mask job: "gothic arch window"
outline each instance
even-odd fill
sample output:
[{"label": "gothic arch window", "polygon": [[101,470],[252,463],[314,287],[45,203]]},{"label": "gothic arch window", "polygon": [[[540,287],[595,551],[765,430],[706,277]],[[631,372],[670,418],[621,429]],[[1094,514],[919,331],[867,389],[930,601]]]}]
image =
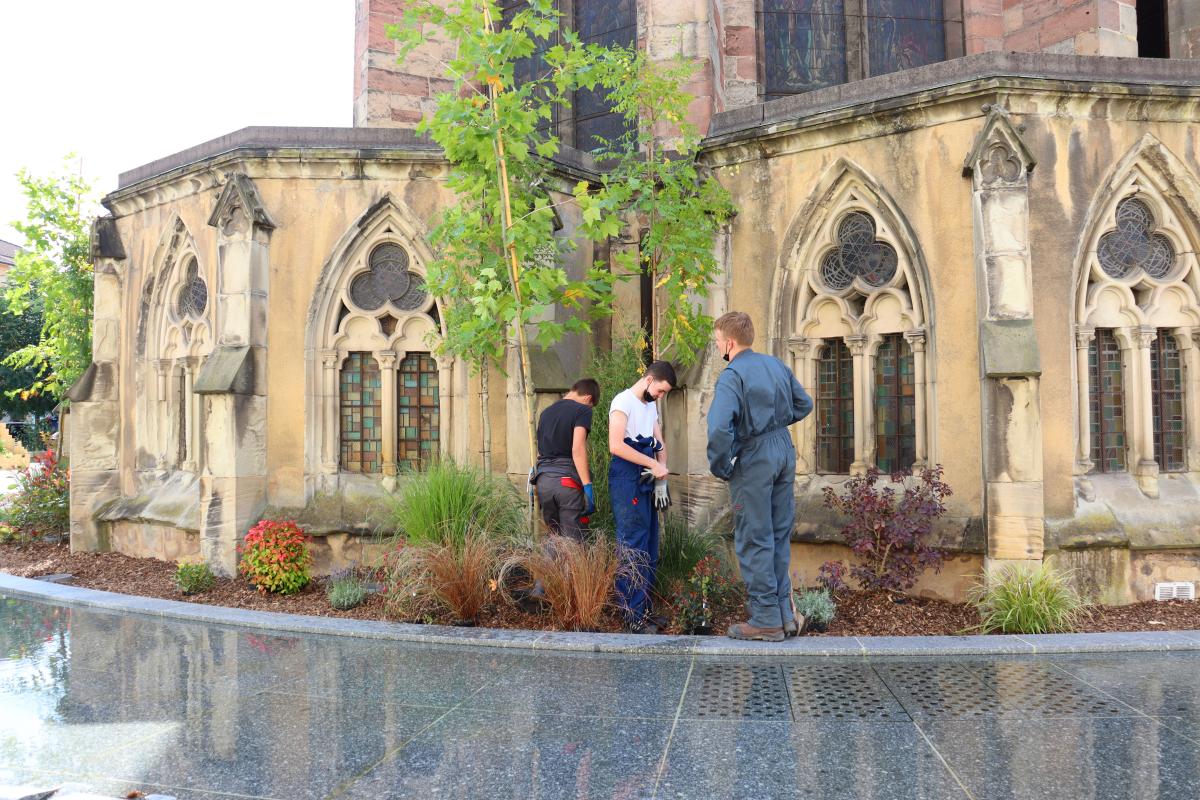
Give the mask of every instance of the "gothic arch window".
[{"label": "gothic arch window", "polygon": [[1189,170],[1152,137],[1145,138],[1114,169],[1115,177],[1104,184],[1111,188],[1096,201],[1083,242],[1075,306],[1076,332],[1077,428],[1076,474],[1129,471],[1147,496],[1157,497],[1159,473],[1200,469],[1200,397],[1195,376],[1200,375],[1200,352],[1192,341],[1200,330],[1200,304],[1197,300],[1196,225],[1193,211],[1183,205],[1183,198],[1197,196]]},{"label": "gothic arch window", "polygon": [[435,299],[426,287],[425,266],[431,255],[407,210],[387,199],[377,204],[349,229],[325,266],[315,291],[306,348],[309,354],[312,425],[307,433],[310,471],[317,487],[336,488],[341,475],[395,474],[398,470],[417,467],[446,451],[447,425],[455,380],[453,360],[433,355],[443,331]]},{"label": "gothic arch window", "polygon": [[798,471],[813,473],[858,473],[873,465],[889,472],[908,471],[930,463],[932,437],[925,418],[930,389],[926,355],[929,304],[924,266],[912,233],[891,200],[858,168],[845,161],[831,167],[788,234],[796,249],[787,255],[776,282],[770,330],[778,352],[786,342],[797,375],[805,385],[816,387],[816,407],[812,422],[798,425]]},{"label": "gothic arch window", "polygon": [[962,27],[958,13],[948,13],[960,4],[955,0],[760,0],[758,19],[760,90],[765,101],[945,60],[961,54]]}]

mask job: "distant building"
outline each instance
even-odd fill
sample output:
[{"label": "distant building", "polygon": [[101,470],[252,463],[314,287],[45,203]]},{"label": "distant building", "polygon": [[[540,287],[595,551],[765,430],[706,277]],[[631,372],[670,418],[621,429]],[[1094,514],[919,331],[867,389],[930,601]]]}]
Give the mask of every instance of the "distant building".
[{"label": "distant building", "polygon": [[6,278],[7,273],[14,264],[16,255],[21,250],[18,246],[10,242],[0,240],[0,284],[4,283]]}]

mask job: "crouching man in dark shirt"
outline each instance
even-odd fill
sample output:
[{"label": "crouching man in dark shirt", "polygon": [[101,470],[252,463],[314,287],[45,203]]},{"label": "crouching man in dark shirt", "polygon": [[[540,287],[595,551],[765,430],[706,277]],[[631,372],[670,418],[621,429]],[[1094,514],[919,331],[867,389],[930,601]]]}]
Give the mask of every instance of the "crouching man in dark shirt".
[{"label": "crouching man in dark shirt", "polygon": [[542,412],[537,427],[538,458],[533,479],[545,524],[551,533],[582,541],[585,536],[588,517],[595,512],[586,442],[592,423],[593,409],[600,395],[599,385],[593,378],[583,378],[576,382],[565,396]]}]

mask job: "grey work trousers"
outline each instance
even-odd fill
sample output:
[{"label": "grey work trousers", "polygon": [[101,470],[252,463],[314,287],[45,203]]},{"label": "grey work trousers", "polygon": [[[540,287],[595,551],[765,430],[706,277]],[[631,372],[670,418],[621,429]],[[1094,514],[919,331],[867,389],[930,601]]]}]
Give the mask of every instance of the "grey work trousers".
[{"label": "grey work trousers", "polygon": [[735,522],[734,546],[742,576],[748,591],[749,623],[757,627],[776,628],[792,622],[790,567],[790,541],[795,519],[794,485],[796,458],[794,446],[785,427],[752,441],[742,449],[729,482]]},{"label": "grey work trousers", "polygon": [[537,477],[536,490],[544,522],[551,534],[564,536],[582,543],[586,537],[586,526],[582,521],[586,507],[586,499],[583,490],[562,485],[562,477],[557,475],[542,474]]}]

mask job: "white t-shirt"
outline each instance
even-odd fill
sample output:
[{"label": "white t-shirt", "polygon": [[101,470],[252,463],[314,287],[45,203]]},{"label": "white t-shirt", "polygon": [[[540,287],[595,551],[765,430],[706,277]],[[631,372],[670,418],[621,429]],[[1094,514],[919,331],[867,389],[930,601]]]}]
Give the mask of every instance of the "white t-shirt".
[{"label": "white t-shirt", "polygon": [[654,436],[654,428],[658,418],[657,407],[654,402],[645,403],[628,388],[613,398],[610,408],[610,418],[613,411],[619,411],[625,414],[627,418],[625,436],[635,440],[639,435],[649,437]]}]

